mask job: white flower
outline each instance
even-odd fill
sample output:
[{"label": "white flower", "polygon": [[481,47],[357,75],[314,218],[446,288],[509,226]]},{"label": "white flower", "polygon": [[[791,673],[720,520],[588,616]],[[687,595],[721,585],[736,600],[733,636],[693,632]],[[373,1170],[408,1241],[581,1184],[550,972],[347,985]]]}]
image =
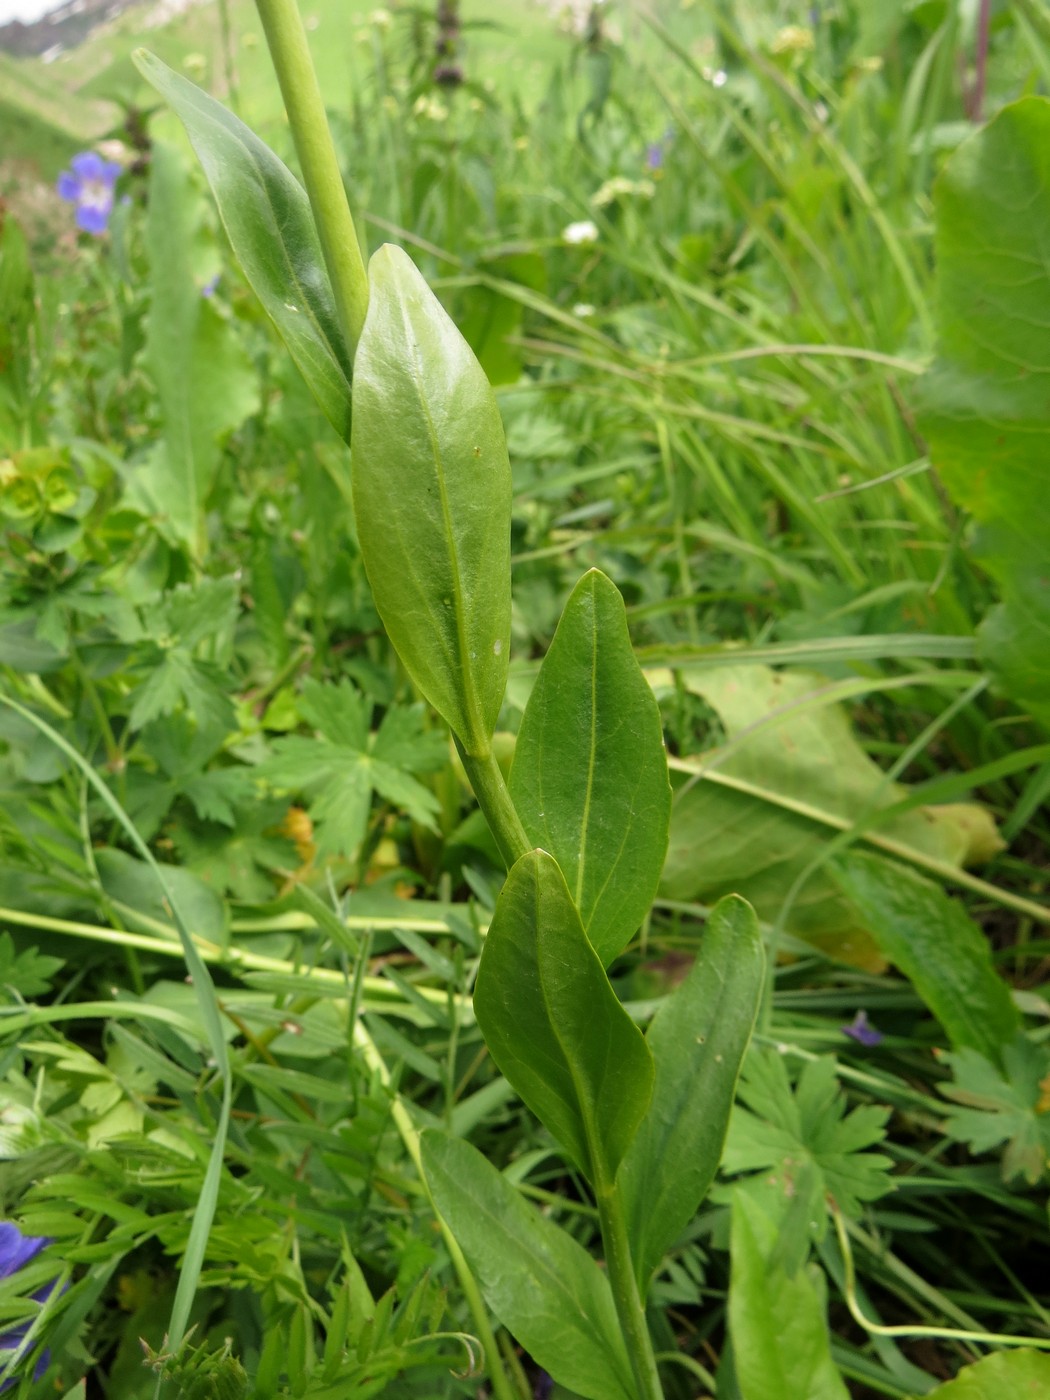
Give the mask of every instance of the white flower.
[{"label": "white flower", "polygon": [[562,232],[562,239],[564,243],[572,245],[582,245],[593,244],[598,240],[599,234],[598,228],[592,220],[583,220],[570,223]]},{"label": "white flower", "polygon": [[579,302],[572,307],[573,315],[580,319],[584,319],[594,316],[596,308],[592,304]]}]

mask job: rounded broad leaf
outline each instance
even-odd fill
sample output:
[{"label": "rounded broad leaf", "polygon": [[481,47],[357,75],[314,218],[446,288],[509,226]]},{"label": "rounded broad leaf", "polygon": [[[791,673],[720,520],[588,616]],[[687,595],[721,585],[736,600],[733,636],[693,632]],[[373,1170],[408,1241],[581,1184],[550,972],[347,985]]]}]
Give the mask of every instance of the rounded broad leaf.
[{"label": "rounded broad leaf", "polygon": [[405,252],[387,244],[371,258],[369,310],[355,360],[352,445],[353,496],[361,549],[379,613],[403,664],[429,702],[448,723],[468,754],[486,756],[505,691],[510,637],[510,529],[511,475],[501,420],[493,392],[472,351]]}]

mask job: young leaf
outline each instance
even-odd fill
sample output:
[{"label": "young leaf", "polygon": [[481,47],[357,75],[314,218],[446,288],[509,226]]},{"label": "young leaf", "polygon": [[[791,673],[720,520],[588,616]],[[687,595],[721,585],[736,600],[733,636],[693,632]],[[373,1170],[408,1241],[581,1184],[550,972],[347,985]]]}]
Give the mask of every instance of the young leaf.
[{"label": "young leaf", "polygon": [[710,1186],[719,1165],[740,1068],[755,1021],[763,983],[764,952],[757,920],[749,904],[735,895],[719,902],[708,921],[699,955],[687,978],[659,1009],[645,1037],[656,1067],[652,1103],[621,1166],[619,1182],[625,1199],[633,1258],[643,1296],[660,1259],[691,1219]]},{"label": "young leaf", "polygon": [[477,1150],[461,1140],[429,1128],[421,1137],[423,1169],[435,1206],[457,1240],[478,1279],[485,1301],[499,1320],[557,1382],[589,1400],[633,1400],[635,1389],[607,1277],[579,1244],[523,1200],[517,1190]]},{"label": "young leaf", "polygon": [[522,719],[510,779],[511,795],[531,842],[553,853],[565,875],[589,940],[604,964],[611,962],[638,928],[654,897],[666,854],[671,796],[658,706],[633,654],[621,595],[609,579],[596,569],[582,578],[569,598]]},{"label": "young leaf", "polygon": [[293,175],[260,139],[224,107],[145,50],[134,53],[135,64],[181,119],[210,185],[235,254],[249,282],[285,342],[292,357],[328,419],[343,438],[349,440],[351,398],[350,365],[307,196]]},{"label": "young leaf", "polygon": [[1000,1063],[1002,1047],[1014,1039],[1021,1027],[1020,1014],[1012,1000],[1008,986],[997,973],[986,938],[961,905],[924,877],[874,856],[852,853],[834,863],[833,874],[875,934],[886,957],[904,973],[945,1031],[954,1049],[970,1047],[994,1063]]},{"label": "young leaf", "polygon": [[653,1062],[642,1036],[618,1000],[587,937],[556,861],[542,850],[524,855],[513,867],[499,897],[482,956],[474,997],[475,1014],[497,1065],[522,1098],[598,1187],[609,1186],[646,1110],[652,1092]]},{"label": "young leaf", "polygon": [[848,1392],[831,1357],[823,1275],[815,1265],[790,1277],[770,1260],[776,1241],[775,1227],[744,1195],[735,1194],[732,1209],[729,1320],[737,1379],[742,1400],[787,1400],[787,1396],[815,1400],[848,1400]]},{"label": "young leaf", "polygon": [[501,421],[492,390],[470,349],[405,252],[386,244],[370,260],[370,304],[355,363],[352,446],[353,494],[361,551],[378,610],[397,652],[414,681],[472,756],[486,757],[505,689],[510,639],[510,469]]}]

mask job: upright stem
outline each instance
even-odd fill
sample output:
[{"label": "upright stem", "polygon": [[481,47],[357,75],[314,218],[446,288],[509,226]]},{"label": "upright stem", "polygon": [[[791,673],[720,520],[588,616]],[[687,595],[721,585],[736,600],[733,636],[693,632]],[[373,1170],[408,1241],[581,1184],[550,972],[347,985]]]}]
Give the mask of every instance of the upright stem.
[{"label": "upright stem", "polygon": [[508,868],[533,848],[525,832],[498,764],[491,750],[482,758],[469,755],[456,737],[456,743],[470,783]]},{"label": "upright stem", "polygon": [[620,1324],[624,1334],[638,1392],[638,1400],[665,1400],[653,1349],[651,1337],[633,1266],[622,1201],[615,1183],[610,1189],[595,1191],[599,1215],[607,1272]]},{"label": "upright stem", "polygon": [[351,358],[355,353],[364,323],[368,299],[367,275],[342,179],[304,29],[296,0],[255,0],[282,93],[342,327]]}]

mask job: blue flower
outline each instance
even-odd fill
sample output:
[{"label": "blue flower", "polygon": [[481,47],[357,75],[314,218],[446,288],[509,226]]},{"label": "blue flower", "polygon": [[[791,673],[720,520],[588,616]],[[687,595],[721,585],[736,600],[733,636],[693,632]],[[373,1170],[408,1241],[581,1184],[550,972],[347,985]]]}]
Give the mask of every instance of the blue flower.
[{"label": "blue flower", "polygon": [[[33,1259],[50,1242],[47,1238],[26,1236],[11,1222],[0,1222],[0,1281],[11,1278]],[[27,1322],[0,1334],[0,1369],[10,1358],[10,1353],[17,1351],[25,1339],[31,1325]],[[33,1301],[42,1304],[48,1300],[54,1290],[54,1283],[44,1286],[32,1295]],[[45,1351],[37,1363],[33,1378],[39,1378],[46,1370],[49,1363],[49,1354]],[[0,1391],[6,1390],[14,1384],[16,1377],[0,1382]]]},{"label": "blue flower", "polygon": [[76,205],[76,223],[80,229],[99,237],[106,232],[114,201],[114,186],[122,167],[117,163],[105,160],[95,152],[82,152],[71,159],[71,170],[62,173],[57,182],[57,191],[60,197]]},{"label": "blue flower", "polygon": [[841,1027],[842,1033],[864,1046],[871,1047],[878,1045],[884,1040],[883,1034],[871,1025],[868,1021],[866,1010],[858,1010],[851,1025]]},{"label": "blue flower", "polygon": [[662,143],[652,143],[647,147],[646,166],[650,171],[655,171],[662,168],[664,160],[664,155]]}]

